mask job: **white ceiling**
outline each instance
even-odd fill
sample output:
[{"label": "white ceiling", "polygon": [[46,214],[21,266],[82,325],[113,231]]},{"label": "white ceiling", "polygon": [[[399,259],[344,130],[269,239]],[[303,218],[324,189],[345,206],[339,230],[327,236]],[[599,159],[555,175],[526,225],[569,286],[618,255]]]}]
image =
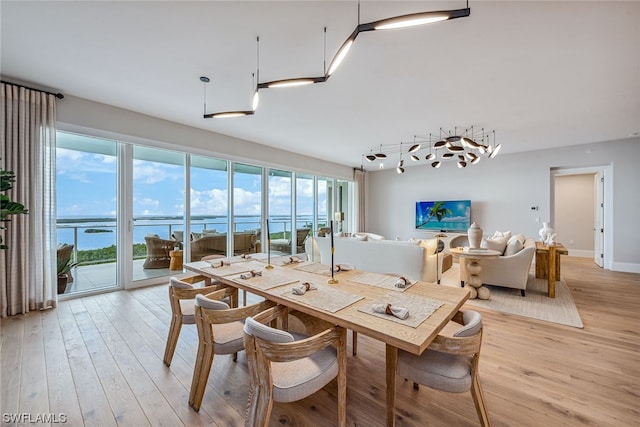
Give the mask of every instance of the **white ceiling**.
[{"label": "white ceiling", "polygon": [[[357,1],[193,2],[180,1],[44,2],[3,0],[1,4],[2,34],[1,71],[4,79],[14,79],[164,119],[351,166],[360,166],[362,156],[378,145],[412,141],[414,136],[458,126],[494,129],[505,153],[627,138],[640,132],[640,2],[574,2],[470,1],[471,17],[406,29],[361,33],[343,64],[326,83],[303,87],[261,90],[261,103],[254,116],[225,119],[203,119],[203,85],[198,78],[204,74],[213,80],[207,87],[207,112],[251,108],[252,74],[256,67],[256,37],[260,35],[260,81],[323,74],[323,28],[327,26],[326,47],[327,63],[357,23]],[[465,8],[465,1],[362,1],[360,13],[361,23],[403,14],[431,10]]]}]

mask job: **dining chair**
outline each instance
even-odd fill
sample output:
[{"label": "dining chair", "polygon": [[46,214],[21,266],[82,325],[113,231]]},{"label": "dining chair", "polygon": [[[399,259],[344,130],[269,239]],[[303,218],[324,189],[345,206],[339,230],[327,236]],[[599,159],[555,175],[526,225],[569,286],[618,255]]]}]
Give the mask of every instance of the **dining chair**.
[{"label": "dining chair", "polygon": [[[338,426],[346,426],[346,329],[313,317],[300,312],[292,311],[283,306],[276,306],[246,320],[244,327],[245,336],[244,340],[250,376],[249,396],[245,426],[256,427],[267,427],[269,423],[273,402],[291,402],[300,400],[317,392],[337,377]],[[303,334],[288,331],[288,314],[298,319],[305,330]],[[279,320],[282,330],[267,325]]]},{"label": "dining chair", "polygon": [[189,399],[189,404],[195,411],[199,411],[203,398],[215,354],[221,355],[233,354],[233,360],[237,361],[237,352],[244,350],[244,335],[243,328],[245,319],[250,316],[254,316],[263,311],[275,306],[274,302],[266,300],[256,304],[232,309],[224,300],[237,294],[237,290],[231,287],[226,287],[205,295],[200,294],[195,297],[195,319],[198,331],[198,347]]},{"label": "dining chair", "polygon": [[[225,286],[212,281],[210,278],[200,275],[182,278],[171,277],[169,284],[169,298],[172,314],[163,360],[166,366],[170,366],[183,324],[195,324],[194,305],[196,295],[201,294],[210,293]],[[202,287],[196,287],[193,285],[200,282],[204,282]],[[228,301],[233,304],[233,301]]]},{"label": "dining chair", "polygon": [[419,390],[419,384],[435,389],[447,392],[456,393],[471,391],[477,413],[482,426],[491,426],[487,411],[478,373],[478,368],[483,328],[481,315],[474,310],[458,311],[452,320],[462,325],[452,336],[438,335],[425,351],[420,356],[402,350],[398,350],[397,375],[413,381],[414,389]]}]

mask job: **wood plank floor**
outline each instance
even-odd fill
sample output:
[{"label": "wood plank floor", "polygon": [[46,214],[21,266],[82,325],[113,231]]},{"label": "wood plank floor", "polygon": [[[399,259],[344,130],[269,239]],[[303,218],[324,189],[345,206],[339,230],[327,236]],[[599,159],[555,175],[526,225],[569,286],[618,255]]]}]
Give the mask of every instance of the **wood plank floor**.
[{"label": "wood plank floor", "polygon": [[[18,425],[5,414],[63,414],[69,426],[241,426],[246,405],[247,369],[243,353],[235,364],[228,356],[216,356],[200,413],[193,412],[187,404],[198,337],[194,326],[184,326],[171,368],[164,367],[162,360],[170,317],[166,285],[60,302],[59,309],[2,319],[0,358],[0,405],[3,425]],[[484,310],[485,331],[479,372],[493,426],[625,426],[636,425],[640,419],[640,275],[600,270],[589,259],[564,257],[562,269],[584,323],[584,330]],[[358,356],[348,359],[348,424],[352,426],[383,426],[385,418],[384,344],[360,335]],[[470,394],[446,394],[422,387],[416,392],[408,381],[397,380],[397,426],[476,426],[478,422]],[[271,421],[272,426],[323,426],[336,424],[336,381],[320,392],[298,403],[275,404]]]}]

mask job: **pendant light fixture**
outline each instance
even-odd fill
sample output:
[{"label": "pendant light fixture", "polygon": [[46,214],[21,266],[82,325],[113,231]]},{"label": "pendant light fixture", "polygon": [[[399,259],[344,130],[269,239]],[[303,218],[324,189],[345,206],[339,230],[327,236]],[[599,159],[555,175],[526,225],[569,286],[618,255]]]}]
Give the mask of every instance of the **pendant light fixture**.
[{"label": "pendant light fixture", "polygon": [[201,76],[200,80],[204,85],[203,101],[204,106],[203,113],[203,118],[226,118],[254,115],[259,103],[259,94],[258,92],[259,88],[257,82],[259,79],[259,36],[256,40],[257,52],[256,73],[252,73],[252,86],[253,90],[252,105],[252,110],[247,110],[227,111],[212,113],[207,113],[206,102],[206,87],[210,80],[207,76]]}]

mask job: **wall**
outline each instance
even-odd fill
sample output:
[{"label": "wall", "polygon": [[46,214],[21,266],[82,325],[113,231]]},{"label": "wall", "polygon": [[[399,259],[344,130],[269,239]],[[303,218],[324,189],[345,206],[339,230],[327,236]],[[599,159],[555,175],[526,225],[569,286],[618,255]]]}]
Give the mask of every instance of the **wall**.
[{"label": "wall", "polygon": [[557,234],[557,241],[562,243],[569,251],[570,255],[593,257],[594,244],[595,206],[594,174],[578,174],[580,175],[555,176],[555,183],[554,194],[555,204],[554,221],[551,225]]},{"label": "wall", "polygon": [[[617,271],[640,272],[640,229],[637,225],[640,200],[638,185],[640,181],[640,170],[637,166],[637,160],[640,156],[640,138],[629,139],[513,154],[501,154],[493,159],[483,159],[480,163],[460,170],[453,164],[446,163],[439,169],[434,169],[424,163],[419,166],[408,167],[405,174],[399,175],[392,169],[367,173],[366,196],[366,222],[368,231],[382,234],[390,238],[398,236],[402,239],[424,236],[429,233],[414,230],[415,202],[419,200],[443,200],[472,199],[472,220],[478,222],[487,234],[497,230],[510,230],[524,233],[528,236],[537,237],[542,222],[551,219],[551,183],[552,169],[610,166],[612,170],[612,197],[613,203],[611,263],[610,268]],[[530,206],[538,206],[540,210],[532,211]]]},{"label": "wall", "polygon": [[157,118],[150,116],[72,96],[65,96],[65,98],[57,103],[57,118],[60,130],[81,132],[88,130],[97,130],[91,135],[117,139],[129,142],[185,151],[193,153],[248,163],[261,166],[268,166],[323,176],[349,180],[353,180],[353,169],[349,167],[278,149]]}]

